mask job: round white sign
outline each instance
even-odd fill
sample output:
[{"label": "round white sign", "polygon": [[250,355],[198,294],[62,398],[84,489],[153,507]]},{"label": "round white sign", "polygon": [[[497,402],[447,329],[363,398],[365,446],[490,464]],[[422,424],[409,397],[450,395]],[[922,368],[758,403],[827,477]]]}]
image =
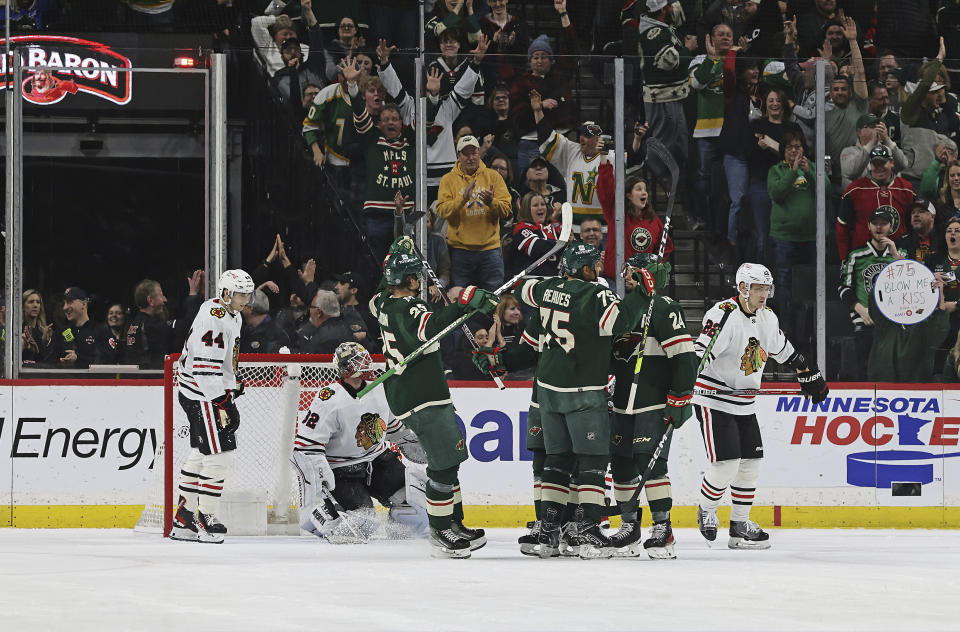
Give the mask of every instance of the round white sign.
[{"label": "round white sign", "polygon": [[940,294],[932,285],[935,280],[934,274],[923,264],[911,259],[903,259],[892,262],[880,270],[873,278],[873,293],[874,299],[881,313],[893,322],[904,325],[912,325],[923,321],[935,312],[938,307]]}]

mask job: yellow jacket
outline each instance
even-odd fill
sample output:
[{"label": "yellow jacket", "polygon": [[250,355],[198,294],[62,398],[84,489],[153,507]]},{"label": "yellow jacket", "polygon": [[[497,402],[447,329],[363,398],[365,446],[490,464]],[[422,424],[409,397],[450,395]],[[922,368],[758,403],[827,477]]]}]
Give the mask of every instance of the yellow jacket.
[{"label": "yellow jacket", "polygon": [[[447,240],[451,247],[474,251],[484,251],[500,248],[499,222],[512,216],[511,210],[512,198],[499,172],[486,167],[481,160],[477,170],[471,177],[462,172],[459,159],[453,169],[442,177],[439,188],[437,207],[437,214],[448,221]],[[484,205],[478,197],[481,190],[493,190],[493,201],[488,205]],[[472,180],[476,180],[476,184],[468,200],[464,200],[464,193]]]}]

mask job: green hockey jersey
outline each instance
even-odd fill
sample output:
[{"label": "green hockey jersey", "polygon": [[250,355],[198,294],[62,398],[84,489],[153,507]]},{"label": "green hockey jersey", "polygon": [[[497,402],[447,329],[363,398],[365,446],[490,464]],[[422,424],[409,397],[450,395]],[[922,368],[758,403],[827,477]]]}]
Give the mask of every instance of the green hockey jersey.
[{"label": "green hockey jersey", "polygon": [[[374,296],[369,303],[371,312],[377,319],[382,330],[384,356],[389,368],[397,364],[461,315],[463,310],[457,302],[434,312],[418,297],[392,297],[390,291],[386,290]],[[401,420],[411,414],[433,406],[444,406],[452,402],[446,380],[438,344],[433,344],[421,357],[400,369],[384,383],[388,403],[393,414]]]},{"label": "green hockey jersey", "polygon": [[[612,401],[615,412],[629,414],[664,409],[667,393],[679,396],[692,393],[697,376],[698,358],[695,352],[692,338],[686,329],[683,310],[680,304],[667,297],[656,296],[645,345],[636,394],[632,402],[628,402],[642,331],[642,322],[631,331],[614,340],[611,364],[616,381]],[[644,313],[649,301],[649,297],[644,297]]]},{"label": "green hockey jersey", "polygon": [[546,389],[563,392],[579,392],[605,389],[608,381],[612,338],[631,330],[643,314],[639,291],[622,300],[607,288],[587,281],[555,277],[539,281],[531,279],[525,281],[514,291],[519,301],[538,309],[542,328],[541,351],[536,370],[537,385]]},{"label": "green hockey jersey", "polygon": [[314,142],[320,144],[330,164],[345,166],[350,164],[350,160],[344,155],[343,146],[344,125],[352,124],[352,112],[350,99],[340,84],[332,84],[325,87],[317,94],[303,122],[302,133],[309,148]]}]

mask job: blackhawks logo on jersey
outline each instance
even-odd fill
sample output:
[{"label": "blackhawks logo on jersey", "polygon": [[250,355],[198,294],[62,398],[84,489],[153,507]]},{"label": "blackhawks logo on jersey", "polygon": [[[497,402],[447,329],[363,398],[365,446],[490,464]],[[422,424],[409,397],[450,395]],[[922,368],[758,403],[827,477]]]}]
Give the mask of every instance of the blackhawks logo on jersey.
[{"label": "blackhawks logo on jersey", "polygon": [[223,318],[226,314],[226,310],[222,307],[215,307],[211,309],[211,315],[218,318]]},{"label": "blackhawks logo on jersey", "polygon": [[361,420],[357,427],[355,436],[357,442],[357,446],[366,450],[378,444],[381,440],[386,429],[386,425],[383,419],[376,413],[365,413],[361,416]]},{"label": "blackhawks logo on jersey", "polygon": [[741,359],[741,364],[740,368],[746,377],[761,370],[768,357],[766,351],[761,348],[759,342],[756,338],[750,337],[744,353]]}]

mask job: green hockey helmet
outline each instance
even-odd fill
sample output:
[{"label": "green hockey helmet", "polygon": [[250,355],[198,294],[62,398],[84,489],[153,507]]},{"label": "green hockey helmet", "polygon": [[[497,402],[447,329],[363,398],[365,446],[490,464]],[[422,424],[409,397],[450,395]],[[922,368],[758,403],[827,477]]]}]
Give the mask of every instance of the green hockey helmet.
[{"label": "green hockey helmet", "polygon": [[601,252],[595,247],[589,244],[582,242],[574,242],[567,246],[562,256],[560,270],[563,275],[580,278],[583,266],[594,268],[601,258]]},{"label": "green hockey helmet", "polygon": [[651,272],[656,282],[655,289],[660,290],[665,286],[669,277],[672,267],[669,262],[662,262],[658,256],[652,253],[642,252],[644,253],[635,253],[629,257],[622,267],[621,274],[624,278],[628,278],[632,274],[631,270],[644,268]]},{"label": "green hockey helmet", "polygon": [[414,255],[405,253],[398,253],[390,256],[387,261],[384,268],[384,276],[387,284],[391,286],[400,286],[404,284],[405,280],[409,275],[415,275],[422,285],[423,281],[423,261]]}]

